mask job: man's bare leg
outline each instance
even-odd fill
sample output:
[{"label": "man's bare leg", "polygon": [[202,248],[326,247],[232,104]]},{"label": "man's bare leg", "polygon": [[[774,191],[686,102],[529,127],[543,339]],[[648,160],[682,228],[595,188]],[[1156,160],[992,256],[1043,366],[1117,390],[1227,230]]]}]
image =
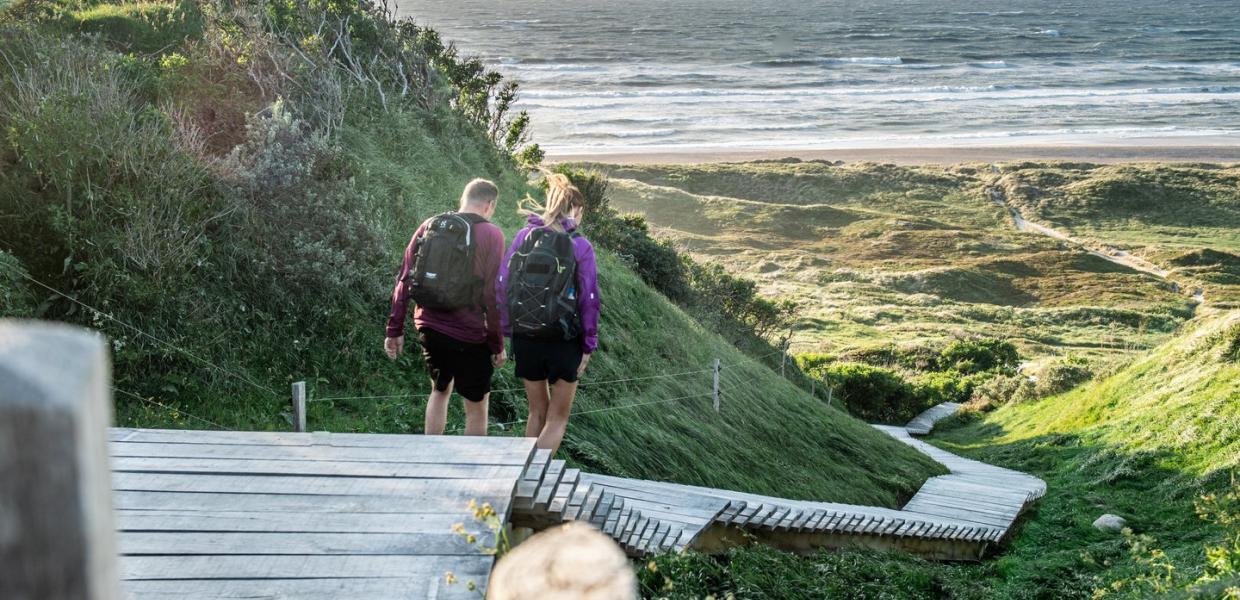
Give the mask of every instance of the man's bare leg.
[{"label": "man's bare leg", "polygon": [[488,431],[489,392],[481,401],[476,401],[464,400],[466,417],[465,435],[470,436],[486,436]]},{"label": "man's bare leg", "polygon": [[539,437],[545,424],[550,399],[548,386],[546,380],[533,381],[523,380],[529,407],[529,412],[527,420],[525,437]]},{"label": "man's bare leg", "polygon": [[425,435],[442,435],[446,426],[447,411],[448,403],[452,393],[453,385],[451,381],[445,391],[434,390],[434,384],[432,380],[432,391],[429,396],[425,414],[424,431]]}]

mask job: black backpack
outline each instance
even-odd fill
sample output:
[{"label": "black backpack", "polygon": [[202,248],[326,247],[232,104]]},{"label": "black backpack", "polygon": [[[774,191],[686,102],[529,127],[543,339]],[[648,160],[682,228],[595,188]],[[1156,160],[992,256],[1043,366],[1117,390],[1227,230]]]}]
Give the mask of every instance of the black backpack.
[{"label": "black backpack", "polygon": [[581,334],[581,326],[577,308],[576,265],[573,240],[579,234],[560,232],[543,228],[535,228],[530,231],[518,250],[512,256],[507,267],[509,276],[507,287],[509,315],[513,335],[548,340],[574,340]]},{"label": "black backpack", "polygon": [[448,212],[428,219],[422,234],[417,240],[414,261],[406,280],[406,286],[412,299],[419,307],[436,310],[454,310],[477,305],[483,283],[475,274],[475,243],[473,227],[487,219],[471,213],[458,213]]}]

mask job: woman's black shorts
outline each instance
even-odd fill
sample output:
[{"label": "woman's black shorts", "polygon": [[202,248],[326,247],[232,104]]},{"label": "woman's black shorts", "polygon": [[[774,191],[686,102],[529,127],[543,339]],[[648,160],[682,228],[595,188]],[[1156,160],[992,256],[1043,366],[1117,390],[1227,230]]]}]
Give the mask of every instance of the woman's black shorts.
[{"label": "woman's black shorts", "polygon": [[580,340],[565,341],[561,340],[544,340],[515,336],[512,341],[516,377],[530,381],[546,381],[553,383],[559,381],[576,382],[578,378],[578,370],[583,357]]},{"label": "woman's black shorts", "polygon": [[491,378],[494,370],[491,352],[487,344],[477,344],[464,342],[429,328],[423,327],[418,330],[424,356],[436,390],[441,391],[447,390],[449,385],[453,385],[456,392],[468,400],[477,402],[482,400],[490,390]]}]

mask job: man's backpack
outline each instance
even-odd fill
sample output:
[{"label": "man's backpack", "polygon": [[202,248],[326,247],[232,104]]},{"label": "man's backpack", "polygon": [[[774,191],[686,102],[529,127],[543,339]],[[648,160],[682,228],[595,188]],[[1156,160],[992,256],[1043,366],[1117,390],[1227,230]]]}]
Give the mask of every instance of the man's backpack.
[{"label": "man's backpack", "polygon": [[548,340],[574,340],[581,334],[580,318],[577,310],[576,265],[573,240],[578,235],[542,228],[531,229],[519,248],[512,256],[508,265],[508,282],[507,289],[510,320],[513,335]]},{"label": "man's backpack", "polygon": [[477,224],[487,221],[482,216],[469,213],[454,213],[450,212],[435,216],[428,220],[422,234],[417,240],[414,262],[405,281],[410,296],[419,307],[435,310],[454,310],[478,305],[483,282],[475,275],[475,248],[476,242],[473,229]]}]

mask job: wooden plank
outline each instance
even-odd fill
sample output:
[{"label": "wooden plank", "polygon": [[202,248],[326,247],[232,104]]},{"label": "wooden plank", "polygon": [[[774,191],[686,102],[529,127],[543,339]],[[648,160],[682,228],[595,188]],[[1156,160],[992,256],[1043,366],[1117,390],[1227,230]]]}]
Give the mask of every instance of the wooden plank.
[{"label": "wooden plank", "polygon": [[445,571],[462,572],[486,572],[492,564],[492,557],[484,556],[281,556],[276,555],[260,556],[205,556],[127,556],[120,561],[120,572],[122,580],[238,579],[290,579],[381,578],[395,576],[399,578],[442,578]]},{"label": "wooden plank", "polygon": [[113,491],[203,492],[230,493],[309,495],[379,496],[398,497],[428,497],[433,490],[441,490],[447,495],[456,497],[463,493],[470,493],[479,498],[490,496],[493,505],[497,480],[501,485],[505,506],[512,490],[512,479],[498,480],[494,478],[438,480],[380,478],[356,478],[297,476],[268,477],[221,475],[147,473],[121,473],[113,473]]},{"label": "wooden plank", "polygon": [[[448,529],[439,533],[396,534],[374,533],[318,533],[262,532],[127,531],[120,534],[118,542],[121,555],[214,555],[271,555],[344,556],[382,555],[476,556],[482,554],[479,550]],[[482,538],[481,543],[488,543],[490,538]]]},{"label": "wooden plank", "polygon": [[435,451],[395,452],[390,448],[314,446],[297,446],[275,447],[263,445],[222,445],[200,444],[122,442],[111,442],[109,446],[109,454],[114,457],[149,458],[205,458],[307,461],[407,463],[457,464],[480,464],[526,466],[530,452],[521,448],[474,448],[442,452]]},{"label": "wooden plank", "polygon": [[535,512],[545,512],[550,502],[555,489],[558,485],[565,468],[565,463],[562,461],[554,461],[549,465],[544,477],[539,486],[531,507]]},{"label": "wooden plank", "polygon": [[515,480],[523,473],[523,467],[516,465],[506,466],[459,464],[306,461],[261,460],[257,459],[171,458],[148,458],[114,457],[112,463],[113,471],[127,473],[185,473],[211,475],[283,476],[296,475],[322,477],[360,477],[438,479],[506,479]]},{"label": "wooden plank", "polygon": [[534,438],[496,436],[480,437],[447,435],[441,436],[386,434],[361,434],[316,432],[310,433],[183,430],[167,430],[111,428],[109,432],[109,441],[143,442],[185,444],[261,445],[274,446],[312,446],[407,449],[412,452],[451,449],[501,452],[507,449],[520,448],[532,451],[535,442]]},{"label": "wooden plank", "polygon": [[923,512],[918,507],[936,507],[960,510],[1000,518],[1013,519],[1019,514],[1019,510],[1011,507],[991,504],[972,504],[951,498],[945,498],[928,495],[923,496],[919,495],[905,507],[906,511]]},{"label": "wooden plank", "polygon": [[462,515],[468,514],[467,505],[470,500],[491,501],[498,512],[506,509],[507,488],[511,485],[508,481],[490,480],[475,482],[467,487],[426,486],[416,490],[406,490],[397,498],[382,494],[353,495],[347,494],[264,494],[221,492],[203,493],[195,492],[119,491],[113,492],[113,504],[118,509],[143,510],[228,510],[250,512],[270,512],[329,513],[338,512],[400,514],[413,513],[451,513],[459,510]]},{"label": "wooden plank", "polygon": [[116,522],[117,528],[123,531],[154,531],[239,532],[243,531],[256,532],[379,533],[443,533],[451,531],[453,525],[459,523],[471,525],[470,516],[465,511],[440,513],[390,514],[335,512],[324,512],[311,515],[297,512],[270,512],[158,510],[118,510]]},{"label": "wooden plank", "polygon": [[[124,590],[135,600],[257,600],[261,599],[318,600],[408,600],[412,599],[461,600],[477,600],[484,591],[490,567],[453,571],[460,583],[453,585],[445,584],[443,576],[412,578],[389,577],[369,579],[350,578],[338,579],[321,578],[307,579],[222,579],[200,580],[142,580],[123,582]],[[468,591],[465,585],[465,581],[473,581],[484,588],[477,591]]]}]

